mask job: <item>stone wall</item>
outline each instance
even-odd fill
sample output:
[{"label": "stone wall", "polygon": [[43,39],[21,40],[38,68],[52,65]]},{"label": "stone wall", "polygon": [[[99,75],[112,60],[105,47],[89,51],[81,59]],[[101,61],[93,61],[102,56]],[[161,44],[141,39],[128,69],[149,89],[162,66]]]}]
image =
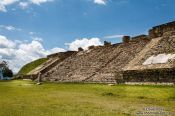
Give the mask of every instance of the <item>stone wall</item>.
[{"label": "stone wall", "polygon": [[175,68],[171,68],[167,69],[161,68],[163,69],[153,69],[139,70],[135,70],[131,71],[133,70],[123,72],[123,78],[125,82],[174,82],[175,84]]},{"label": "stone wall", "polygon": [[122,40],[124,44],[125,43],[129,43],[130,41],[130,36],[123,36]]},{"label": "stone wall", "polygon": [[163,36],[164,33],[172,31],[175,31],[175,21],[171,22],[161,25],[157,26],[156,26],[149,30],[149,37],[151,38],[155,38]]},{"label": "stone wall", "polygon": [[35,80],[40,72],[42,74],[40,75],[45,75],[45,73],[47,73],[49,71],[55,66],[64,60],[72,55],[74,55],[78,52],[74,51],[66,51],[68,52],[63,52],[52,54],[47,56],[48,60],[44,63],[37,67],[33,70],[28,73],[27,75],[23,75],[22,78],[32,78],[30,79]]},{"label": "stone wall", "polygon": [[[123,36],[123,43],[118,43],[111,45],[111,42],[104,42],[104,46],[90,46],[88,50],[79,50],[78,52],[72,51],[57,53],[46,56],[50,59],[55,60],[54,62],[49,64],[46,68],[43,68],[41,72],[42,74],[42,80],[45,81],[71,82],[86,82],[109,83],[115,83],[119,81],[124,82],[122,81],[131,82],[175,82],[175,68],[168,68],[161,64],[161,68],[156,67],[156,65],[142,66],[143,62],[152,55],[156,55],[162,53],[168,54],[169,53],[175,53],[175,35],[175,22],[171,22],[166,24],[154,27],[149,30],[149,35],[141,35],[134,37],[130,38],[130,36]],[[135,59],[129,70],[123,70],[128,64],[132,63],[133,59]],[[141,68],[133,69],[134,66],[146,67],[141,70]],[[170,64],[165,64],[168,65]]]},{"label": "stone wall", "polygon": [[[116,72],[117,72],[121,71],[124,66],[132,59],[134,58],[136,53],[140,52],[145,45],[149,42],[149,40],[143,39],[144,40],[136,41],[132,41],[128,43],[120,43],[112,45],[100,46],[84,51],[79,52],[74,56],[72,56],[66,59],[62,62],[58,64],[49,71],[47,73],[44,77],[43,75],[43,80],[53,81],[66,82],[95,82],[102,83],[100,82],[111,83],[116,83],[115,78]],[[117,73],[117,75],[121,75],[119,74]]]},{"label": "stone wall", "polygon": [[148,40],[150,39],[148,35],[147,35],[141,34],[143,35],[137,35],[139,36],[132,37],[130,41],[135,41]]},{"label": "stone wall", "polygon": [[[116,46],[114,46],[114,50],[109,53],[112,55],[108,56],[105,56],[104,63],[99,69],[99,70],[96,71],[95,75],[91,76],[87,81],[102,82],[108,82],[113,78],[114,80],[117,75],[117,79],[120,79],[121,77],[121,72],[120,72],[136,55],[136,54],[140,52],[149,41],[150,40],[141,40],[139,41],[131,41],[128,43],[123,43]],[[105,60],[106,58],[106,62]]]},{"label": "stone wall", "polygon": [[75,51],[69,51],[65,52],[62,52],[54,54],[49,55],[48,58],[53,59],[57,59],[55,61],[42,70],[40,71],[42,75],[43,75],[55,66],[64,60],[72,55],[76,55],[78,53]]},{"label": "stone wall", "polygon": [[146,60],[147,59],[152,56],[155,55],[153,56],[160,54],[174,54],[175,52],[175,37],[171,36],[167,37],[162,36],[164,37],[161,37],[160,41],[152,48],[145,54],[144,58],[139,61],[140,64],[137,65],[142,65]]},{"label": "stone wall", "polygon": [[134,37],[127,36],[123,36],[122,41],[122,43],[128,43],[134,41],[139,43],[139,41],[146,40],[150,40],[149,36],[147,35],[141,34],[143,35],[139,35]]},{"label": "stone wall", "polygon": [[96,69],[104,63],[106,62],[103,62],[103,58],[105,61],[109,60],[104,58],[106,56],[110,56],[110,52],[114,49],[110,49],[113,47],[111,46],[98,46],[93,49],[85,51],[79,52],[74,56],[72,56],[66,59],[62,62],[58,64],[56,65],[58,66],[53,67],[52,70],[47,73],[47,75],[45,75],[44,80],[52,80],[63,81],[67,81],[71,82],[76,81],[76,82],[81,81],[93,74],[95,71],[96,73]]},{"label": "stone wall", "polygon": [[64,52],[61,52],[52,54],[47,56],[47,58],[58,58],[63,59],[70,56],[71,55],[77,52],[75,51],[68,51]]},{"label": "stone wall", "polygon": [[[130,62],[124,69],[123,73],[123,77],[126,82],[174,82],[175,80],[175,63],[172,62],[175,61],[175,59],[173,60],[168,60],[167,62],[163,63],[145,64],[144,66],[144,62],[151,57],[154,57],[161,54],[166,54],[164,55],[171,54],[175,54],[175,35],[174,37],[173,33],[167,34],[170,33],[166,31],[167,35],[164,34],[162,37],[155,38],[151,40],[149,44],[147,44],[143,50],[131,61]],[[163,58],[156,59],[158,63],[158,60],[162,60]]]}]

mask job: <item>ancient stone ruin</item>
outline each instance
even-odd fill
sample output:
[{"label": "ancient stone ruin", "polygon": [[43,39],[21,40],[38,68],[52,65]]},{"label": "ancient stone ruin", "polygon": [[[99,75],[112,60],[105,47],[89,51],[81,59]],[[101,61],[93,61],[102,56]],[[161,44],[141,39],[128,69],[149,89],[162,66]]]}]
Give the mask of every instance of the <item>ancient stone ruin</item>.
[{"label": "ancient stone ruin", "polygon": [[140,35],[135,37],[125,36],[122,38],[123,42],[121,43],[113,44],[105,42],[104,46],[90,46],[88,50],[84,50],[79,48],[79,51],[69,51],[60,53],[52,54],[48,56],[49,60],[30,72],[27,76],[36,79],[36,75],[40,72],[42,81],[67,82],[74,82],[109,83],[134,82],[175,82],[175,22],[171,22],[166,24],[165,24],[154,27],[149,30],[149,35]]}]

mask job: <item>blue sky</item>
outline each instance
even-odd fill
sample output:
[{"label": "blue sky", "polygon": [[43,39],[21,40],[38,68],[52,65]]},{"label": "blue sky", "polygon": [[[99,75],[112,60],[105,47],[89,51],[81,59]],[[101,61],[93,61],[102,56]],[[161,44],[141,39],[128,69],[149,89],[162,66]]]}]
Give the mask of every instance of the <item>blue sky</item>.
[{"label": "blue sky", "polygon": [[[15,44],[14,50],[19,50],[20,46],[24,44],[29,46],[33,42],[38,42],[38,46],[42,49],[44,49],[42,55],[40,54],[36,57],[32,58],[28,58],[28,62],[40,57],[53,52],[51,52],[53,48],[58,48],[55,50],[64,50],[74,50],[78,46],[84,47],[86,43],[91,42],[87,45],[93,44],[94,40],[96,44],[101,44],[105,40],[113,42],[113,43],[120,42],[120,37],[123,35],[130,35],[132,36],[144,33],[145,35],[148,30],[153,26],[175,20],[175,13],[174,15],[175,7],[175,0],[0,0],[0,32],[1,38],[6,38],[2,41],[9,41]],[[3,51],[4,45],[0,38],[0,53],[1,59],[6,60],[13,62],[2,55],[1,51]],[[20,66],[27,63],[27,62],[20,63],[22,64],[15,69],[18,70]],[[10,53],[9,57],[12,55]]]}]

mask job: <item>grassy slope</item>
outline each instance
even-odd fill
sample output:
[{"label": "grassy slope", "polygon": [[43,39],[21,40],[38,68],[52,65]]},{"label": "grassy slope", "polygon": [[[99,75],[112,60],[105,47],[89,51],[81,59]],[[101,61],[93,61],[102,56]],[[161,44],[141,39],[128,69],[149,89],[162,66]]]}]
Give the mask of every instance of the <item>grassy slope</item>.
[{"label": "grassy slope", "polygon": [[162,86],[137,86],[121,85],[111,86],[100,84],[65,84],[45,83],[42,85],[36,85],[30,81],[23,81],[17,80],[19,81],[0,82],[0,116],[94,116],[131,116],[129,115],[135,116],[137,111],[143,111],[143,108],[148,107],[159,107],[164,108],[165,111],[169,111],[175,115],[175,86],[170,87]]},{"label": "grassy slope", "polygon": [[47,58],[40,58],[42,59],[38,59],[34,61],[23,66],[18,73],[19,74],[26,74],[30,72],[30,71],[34,69],[38,66],[47,61]]}]

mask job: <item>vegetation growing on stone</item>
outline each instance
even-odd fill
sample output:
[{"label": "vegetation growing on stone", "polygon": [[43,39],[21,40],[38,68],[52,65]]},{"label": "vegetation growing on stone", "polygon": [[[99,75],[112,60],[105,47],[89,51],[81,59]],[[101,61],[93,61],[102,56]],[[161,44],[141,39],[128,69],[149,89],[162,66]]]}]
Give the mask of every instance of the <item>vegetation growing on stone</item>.
[{"label": "vegetation growing on stone", "polygon": [[29,72],[37,67],[48,60],[48,58],[40,58],[42,59],[38,59],[34,61],[23,66],[19,72],[17,73],[20,74],[25,74],[29,73]]}]

